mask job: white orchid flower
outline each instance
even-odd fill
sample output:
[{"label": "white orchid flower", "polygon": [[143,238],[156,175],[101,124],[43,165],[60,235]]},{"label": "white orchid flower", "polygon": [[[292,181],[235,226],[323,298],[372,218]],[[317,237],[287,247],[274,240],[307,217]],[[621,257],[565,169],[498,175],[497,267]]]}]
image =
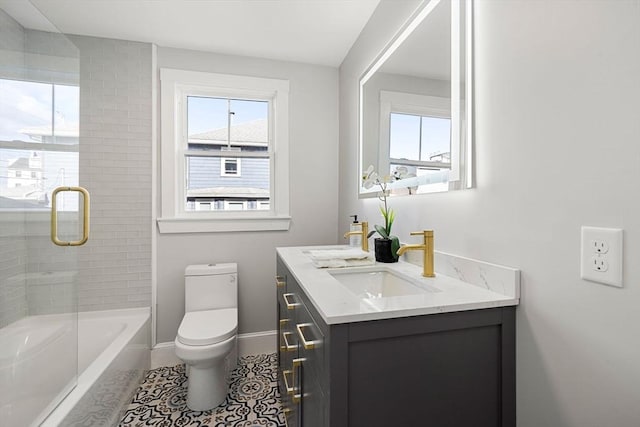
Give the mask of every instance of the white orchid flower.
[{"label": "white orchid flower", "polygon": [[365,179],[368,179],[372,172],[373,174],[374,170],[374,166],[373,165],[369,165],[369,167],[365,170],[363,174]]},{"label": "white orchid flower", "polygon": [[375,184],[375,181],[370,179],[365,179],[363,182],[363,187],[368,190],[368,189],[372,188]]}]

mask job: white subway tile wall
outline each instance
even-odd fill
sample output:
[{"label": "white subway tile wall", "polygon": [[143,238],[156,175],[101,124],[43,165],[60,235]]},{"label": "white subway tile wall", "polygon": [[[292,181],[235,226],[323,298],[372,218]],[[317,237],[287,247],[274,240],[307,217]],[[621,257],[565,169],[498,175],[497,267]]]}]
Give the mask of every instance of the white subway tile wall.
[{"label": "white subway tile wall", "polygon": [[[26,30],[0,9],[0,75],[5,78],[23,78],[77,85],[79,64],[80,78],[80,184],[91,192],[91,235],[87,244],[79,248],[64,248],[53,245],[49,238],[49,219],[47,212],[3,212],[0,222],[0,328],[27,315],[48,314],[77,309],[84,311],[151,306],[151,244],[152,48],[150,44],[79,36],[70,37],[38,31]],[[68,223],[61,217],[60,228],[72,227],[77,223],[74,217]]]},{"label": "white subway tile wall", "polygon": [[91,236],[87,244],[80,248],[79,263],[78,308],[82,311],[151,306],[151,282],[152,112],[152,44],[89,37],[71,36],[71,40],[80,50],[80,183],[91,192]]},{"label": "white subway tile wall", "polygon": [[[24,238],[21,234],[24,230],[22,216],[2,212],[0,219],[0,328],[27,315],[26,291],[24,282],[20,282],[20,274],[26,269],[26,246]],[[24,66],[24,32],[20,24],[0,9],[0,75],[4,78],[22,78]]]}]

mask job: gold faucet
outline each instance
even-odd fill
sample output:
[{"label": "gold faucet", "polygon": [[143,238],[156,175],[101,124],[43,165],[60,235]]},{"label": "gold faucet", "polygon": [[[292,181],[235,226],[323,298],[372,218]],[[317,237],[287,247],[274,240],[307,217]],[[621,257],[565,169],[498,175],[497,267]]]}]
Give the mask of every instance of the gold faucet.
[{"label": "gold faucet", "polygon": [[411,232],[410,235],[423,235],[424,240],[422,244],[410,244],[401,246],[397,252],[398,257],[408,250],[423,250],[424,254],[423,263],[423,277],[435,277],[434,268],[434,253],[433,234],[433,230],[424,230],[420,232]]},{"label": "gold faucet", "polygon": [[355,223],[361,225],[361,230],[359,231],[351,231],[344,234],[345,239],[352,235],[362,235],[362,241],[361,246],[363,251],[367,252],[369,251],[368,244],[368,222],[364,221],[362,221],[358,223]]}]

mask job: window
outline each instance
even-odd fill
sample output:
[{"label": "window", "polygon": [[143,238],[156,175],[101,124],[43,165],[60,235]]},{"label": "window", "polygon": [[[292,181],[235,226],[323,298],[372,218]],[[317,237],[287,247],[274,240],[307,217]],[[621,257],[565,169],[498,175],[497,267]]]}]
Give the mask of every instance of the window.
[{"label": "window", "polygon": [[161,69],[161,114],[162,144],[161,148],[162,200],[162,214],[158,221],[161,233],[268,230],[287,230],[289,225],[288,175],[288,81],[231,75]]},{"label": "window", "polygon": [[450,164],[451,140],[451,119],[444,117],[424,116],[402,113],[390,112],[390,157],[394,163],[402,164],[403,160],[407,160],[418,163],[423,163],[424,166],[445,166]]},{"label": "window", "polygon": [[[51,206],[51,193],[57,186],[77,186],[79,181],[79,159],[78,155],[79,139],[78,131],[79,113],[79,86],[56,84],[24,80],[0,79],[0,162],[0,210],[8,209],[17,210],[48,210]],[[59,195],[58,211],[77,211],[79,201],[77,193],[71,194]]]},{"label": "window", "polygon": [[240,163],[239,165],[240,160],[236,158],[222,158],[223,166],[221,169],[221,176],[240,176]]},{"label": "window", "polygon": [[446,98],[386,91],[380,91],[380,105],[381,151],[385,153],[384,157],[389,159],[388,170],[391,175],[399,175],[399,171],[420,177],[428,185],[420,187],[420,192],[445,191],[456,175],[457,165],[455,159],[459,150],[451,145],[451,119],[450,100]]},{"label": "window", "polygon": [[[241,176],[241,159],[236,157],[233,158],[229,157],[222,157],[221,160],[220,176],[239,177]],[[263,186],[268,184],[268,174],[263,173],[262,177],[263,181]],[[240,147],[230,147],[222,151],[241,151]],[[267,146],[265,142],[265,148]]]}]

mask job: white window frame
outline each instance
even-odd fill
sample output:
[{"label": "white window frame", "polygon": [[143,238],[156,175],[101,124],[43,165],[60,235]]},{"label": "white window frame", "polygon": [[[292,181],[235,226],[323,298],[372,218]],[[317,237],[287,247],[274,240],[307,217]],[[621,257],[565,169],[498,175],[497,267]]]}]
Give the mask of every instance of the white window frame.
[{"label": "white window frame", "polygon": [[415,162],[397,159],[390,159],[390,117],[391,113],[401,113],[419,116],[437,117],[451,119],[451,104],[450,99],[442,97],[420,95],[388,91],[380,91],[380,122],[379,159],[386,159],[386,164],[381,166],[381,170],[388,171],[391,163],[395,163],[410,164],[416,166],[429,166],[451,170],[451,180],[457,180],[459,175],[459,148],[451,141],[451,162],[447,163],[423,161],[417,161]]},{"label": "white window frame", "polygon": [[[160,72],[161,126],[161,215],[157,222],[161,233],[178,233],[287,230],[290,222],[289,205],[289,155],[288,124],[289,82],[285,80],[162,68]],[[186,96],[201,96],[224,97],[269,101],[270,106],[269,147],[268,154],[270,161],[270,209],[245,211],[185,211],[185,156],[187,136]],[[238,159],[245,154],[239,151]],[[253,156],[248,152],[247,157]]]}]

